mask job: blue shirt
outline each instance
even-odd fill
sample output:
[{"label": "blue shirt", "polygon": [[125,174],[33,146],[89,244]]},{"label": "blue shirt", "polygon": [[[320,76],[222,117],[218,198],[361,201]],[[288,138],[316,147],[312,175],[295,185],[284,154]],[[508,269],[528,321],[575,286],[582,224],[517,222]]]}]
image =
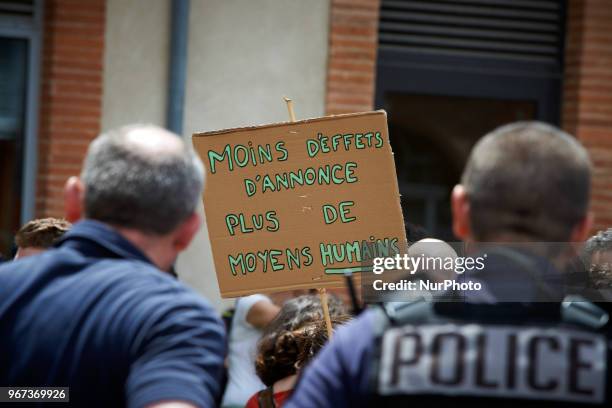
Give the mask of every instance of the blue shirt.
[{"label": "blue shirt", "polygon": [[75,225],[58,244],[57,249],[0,266],[0,386],[70,386],[70,403],[75,406],[140,407],[163,400],[183,400],[202,407],[213,406],[220,392],[219,384],[225,351],[224,329],[215,312],[205,300],[169,275],[158,270],[143,253],[111,228],[96,221],[84,221]]}]

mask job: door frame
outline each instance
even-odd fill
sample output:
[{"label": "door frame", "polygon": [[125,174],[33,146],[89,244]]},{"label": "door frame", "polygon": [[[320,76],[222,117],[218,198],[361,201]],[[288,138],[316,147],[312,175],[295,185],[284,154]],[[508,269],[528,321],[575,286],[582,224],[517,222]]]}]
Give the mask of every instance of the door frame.
[{"label": "door frame", "polygon": [[[24,139],[22,163],[22,176],[20,221],[21,225],[34,218],[36,210],[36,179],[38,167],[38,132],[41,65],[43,6],[43,0],[34,0],[32,7],[32,17],[10,16],[0,15],[0,37],[20,39],[26,40],[28,44],[28,55],[26,81],[26,100],[24,124]],[[18,11],[23,7],[30,7],[17,5],[12,6]]]}]

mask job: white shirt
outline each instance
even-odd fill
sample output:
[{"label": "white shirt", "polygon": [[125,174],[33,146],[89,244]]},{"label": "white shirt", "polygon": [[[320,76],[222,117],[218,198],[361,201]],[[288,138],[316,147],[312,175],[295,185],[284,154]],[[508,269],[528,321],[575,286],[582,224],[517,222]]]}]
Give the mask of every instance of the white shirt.
[{"label": "white shirt", "polygon": [[258,302],[263,300],[272,303],[269,298],[260,294],[255,294],[237,300],[230,333],[228,356],[228,381],[222,402],[222,406],[244,406],[252,395],[266,387],[256,374],[255,369],[256,347],[263,331],[256,328],[246,321],[249,310]]}]

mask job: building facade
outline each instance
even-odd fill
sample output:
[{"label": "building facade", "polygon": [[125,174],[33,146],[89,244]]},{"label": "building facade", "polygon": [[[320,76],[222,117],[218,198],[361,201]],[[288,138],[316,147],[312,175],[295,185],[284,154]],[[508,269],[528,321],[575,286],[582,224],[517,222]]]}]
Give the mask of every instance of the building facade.
[{"label": "building facade", "polygon": [[[248,1],[190,0],[187,19],[179,25],[186,31],[181,123],[184,138],[195,132],[287,120],[283,96],[294,98],[298,118],[382,108],[387,110],[406,218],[445,239],[451,239],[448,194],[459,175],[471,146],[481,135],[500,124],[520,119],[538,119],[557,124],[583,141],[594,162],[592,206],[598,230],[612,226],[612,0],[524,1],[392,1],[382,0]],[[62,216],[62,189],[67,176],[78,174],[88,143],[101,131],[133,122],[167,125],[175,55],[173,45],[177,0],[1,0],[0,11],[0,251],[7,253],[16,227],[32,217]],[[180,276],[220,305],[207,234],[205,228],[178,262]]]}]

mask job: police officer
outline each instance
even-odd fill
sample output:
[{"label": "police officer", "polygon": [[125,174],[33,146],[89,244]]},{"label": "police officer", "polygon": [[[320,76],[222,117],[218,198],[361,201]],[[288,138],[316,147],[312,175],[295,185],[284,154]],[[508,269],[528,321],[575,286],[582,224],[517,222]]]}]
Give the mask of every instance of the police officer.
[{"label": "police officer", "polygon": [[473,149],[460,184],[454,188],[452,195],[453,231],[469,246],[484,242],[506,242],[505,246],[489,246],[488,268],[460,280],[477,279],[484,289],[478,293],[460,293],[461,302],[422,301],[388,304],[381,308],[371,308],[351,324],[341,329],[305,371],[287,407],[417,406],[426,402],[430,406],[582,406],[605,405],[611,401],[608,315],[592,303],[566,293],[560,271],[562,258],[547,258],[539,251],[530,252],[529,242],[579,242],[585,239],[591,225],[591,217],[588,213],[590,185],[590,161],[584,148],[573,138],[560,130],[542,123],[520,122],[499,128],[482,138]]},{"label": "police officer", "polygon": [[65,206],[69,221],[83,219],[61,238],[57,248],[0,266],[0,387],[66,387],[70,389],[32,393],[12,392],[12,398],[17,401],[26,396],[57,402],[69,401],[73,407],[166,407],[181,408],[213,406],[220,393],[219,379],[222,371],[225,348],[224,329],[213,308],[202,298],[170,275],[175,259],[189,244],[201,224],[196,208],[202,192],[204,177],[202,164],[194,152],[179,136],[154,126],[129,126],[103,134],[90,145],[80,178],[72,177],[66,185]]}]

